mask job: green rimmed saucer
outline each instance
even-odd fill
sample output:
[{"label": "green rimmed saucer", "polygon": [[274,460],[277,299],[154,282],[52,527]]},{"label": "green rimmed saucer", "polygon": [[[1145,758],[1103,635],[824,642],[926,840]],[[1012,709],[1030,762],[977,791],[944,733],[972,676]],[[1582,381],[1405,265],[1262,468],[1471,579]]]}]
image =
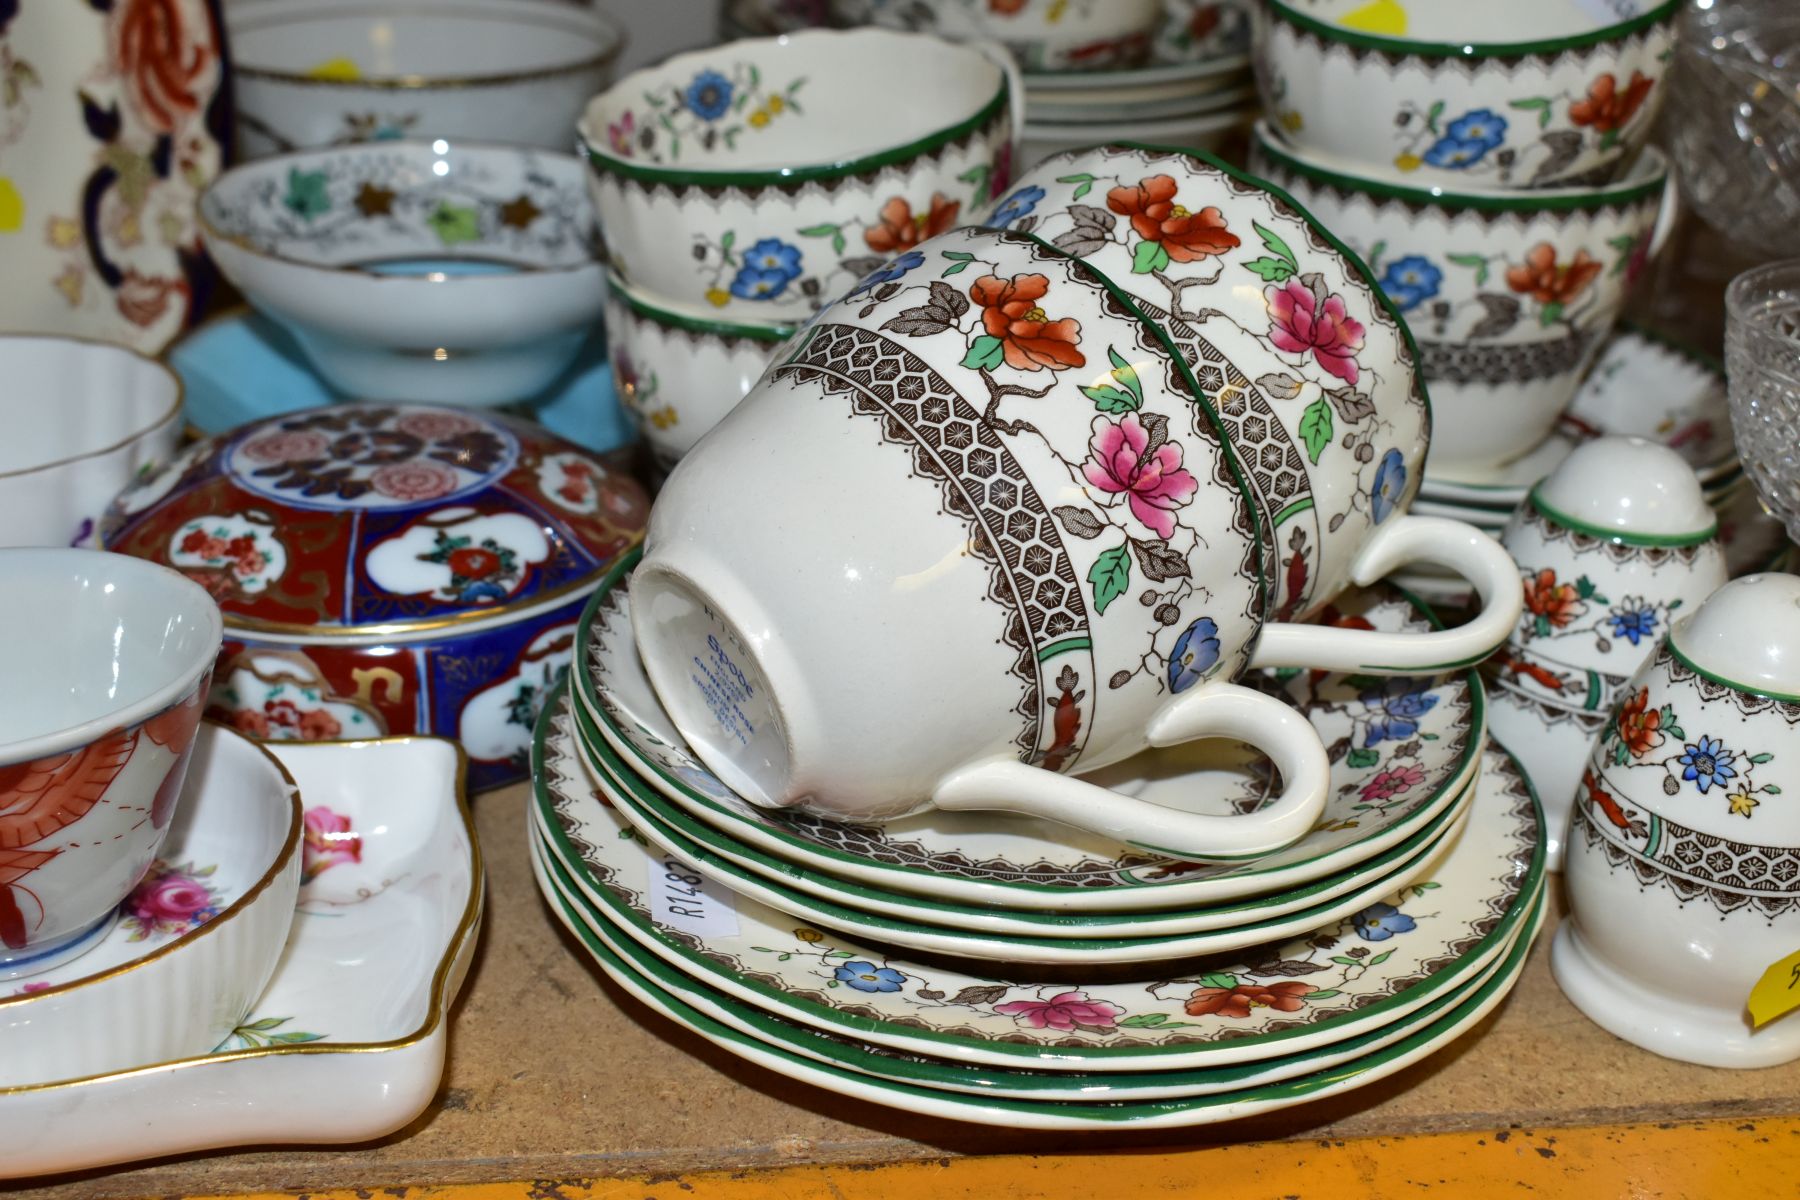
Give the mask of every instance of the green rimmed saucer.
[{"label": "green rimmed saucer", "polygon": [[[570,734],[547,708],[534,736],[533,769],[541,827],[583,896],[623,934],[669,965],[737,999],[800,1023],[893,1048],[970,1062],[1054,1070],[1154,1071],[1240,1062],[1297,1052],[1384,1026],[1467,980],[1497,958],[1525,916],[1543,873],[1542,818],[1528,784],[1507,756],[1487,753],[1468,827],[1432,877],[1328,927],[1240,956],[1222,955],[1163,968],[1026,970],[1000,962],[990,970],[940,959],[909,958],[807,925],[709,881],[689,864],[652,852],[621,815],[596,794]],[[1104,1021],[1071,1024],[1049,1015],[1042,1002],[1072,991]],[[1252,1006],[1242,1015],[1227,1011],[1240,989],[1267,990],[1283,985],[1298,1006]],[[672,878],[684,889],[672,900],[665,885]]]},{"label": "green rimmed saucer", "polygon": [[886,1080],[974,1096],[1039,1101],[1145,1101],[1194,1098],[1264,1086],[1340,1066],[1356,1069],[1356,1061],[1395,1043],[1465,1006],[1490,984],[1518,974],[1542,924],[1545,899],[1540,895],[1530,921],[1518,929],[1499,959],[1419,1010],[1369,1032],[1317,1049],[1254,1062],[1180,1071],[1127,1073],[1087,1072],[1076,1074],[967,1065],[954,1060],[902,1053],[803,1026],[739,1003],[659,961],[634,944],[585,901],[534,818],[530,836],[534,874],[545,899],[586,928],[571,928],[585,944],[599,943],[646,988],[668,994],[728,1028],[817,1062]]},{"label": "green rimmed saucer", "polygon": [[1148,964],[1229,952],[1293,936],[1362,912],[1387,893],[1401,891],[1435,866],[1467,816],[1468,803],[1454,805],[1403,845],[1351,873],[1350,890],[1272,917],[1251,910],[1242,921],[1196,932],[1162,930],[1146,917],[1146,927],[1113,936],[1064,927],[1053,936],[1002,933],[969,928],[959,920],[961,913],[925,899],[896,896],[898,913],[875,914],[828,900],[817,900],[783,884],[733,866],[645,811],[654,791],[624,770],[615,755],[609,763],[596,762],[583,740],[563,691],[551,699],[557,735],[570,738],[601,799],[625,818],[650,847],[694,866],[728,889],[801,921],[916,953],[949,955],[974,960],[1084,967]]},{"label": "green rimmed saucer", "polygon": [[[1486,1017],[1516,985],[1541,916],[1541,888],[1531,898],[1531,919],[1498,969],[1440,1017],[1412,1028],[1399,1039],[1348,1060],[1284,1079],[1200,1095],[1149,1100],[1076,1102],[965,1094],[931,1086],[933,1075],[955,1066],[939,1068],[846,1043],[828,1043],[814,1031],[742,1012],[757,1034],[733,1027],[696,1008],[622,957],[597,930],[604,924],[594,913],[582,909],[545,874],[546,864],[534,853],[533,868],[551,909],[608,976],[645,1005],[726,1049],[779,1074],[842,1094],[919,1114],[1014,1128],[1077,1130],[1131,1127],[1168,1128],[1216,1123],[1332,1095],[1380,1080],[1446,1045]],[[819,1060],[834,1051],[858,1059],[865,1068],[877,1066],[927,1082],[903,1081]]]},{"label": "green rimmed saucer", "polygon": [[[1245,864],[1205,865],[1156,856],[1069,827],[1004,813],[926,813],[884,823],[849,824],[794,810],[761,809],[737,796],[692,756],[664,712],[639,663],[629,624],[629,575],[637,560],[630,556],[608,575],[582,617],[572,678],[577,701],[625,763],[683,811],[746,845],[819,874],[944,901],[1014,910],[1114,913],[1209,905],[1290,889],[1348,869],[1402,841],[1442,811],[1474,776],[1485,729],[1484,700],[1475,672],[1372,680],[1309,672],[1266,673],[1260,678],[1307,714],[1332,753],[1331,794],[1319,824],[1295,845]],[[1209,741],[1153,752],[1088,777],[1131,794],[1186,810],[1227,814],[1252,811],[1271,796],[1267,767],[1245,748]],[[1339,597],[1339,620],[1362,620],[1381,630],[1433,629],[1430,616],[1390,588]]]},{"label": "green rimmed saucer", "polygon": [[[704,867],[739,892],[778,884],[776,894],[807,904],[812,899],[825,901],[827,914],[847,907],[837,926],[855,928],[867,913],[971,933],[1016,934],[1032,938],[1128,938],[1214,932],[1317,910],[1327,902],[1382,889],[1379,880],[1405,868],[1451,834],[1450,830],[1474,798],[1473,778],[1418,830],[1392,847],[1347,870],[1291,889],[1218,905],[1128,913],[1073,913],[1006,910],[931,899],[809,871],[783,858],[761,852],[696,819],[668,801],[625,763],[601,736],[591,715],[571,698],[567,702],[568,724],[576,739],[578,756],[604,794],[647,838]],[[759,897],[779,908],[832,923],[831,917],[786,903],[766,891]]]}]

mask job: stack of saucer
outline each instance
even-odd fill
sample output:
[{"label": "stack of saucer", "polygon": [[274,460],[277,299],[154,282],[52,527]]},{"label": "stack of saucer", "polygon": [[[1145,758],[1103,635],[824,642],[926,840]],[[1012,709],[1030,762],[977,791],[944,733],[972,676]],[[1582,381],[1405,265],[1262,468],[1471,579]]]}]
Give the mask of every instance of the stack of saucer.
[{"label": "stack of saucer", "polygon": [[[1215,1122],[1347,1090],[1386,1076],[1452,1040],[1500,1002],[1516,980],[1540,918],[1542,819],[1528,784],[1508,757],[1486,748],[1482,688],[1472,671],[1378,679],[1313,672],[1265,672],[1258,685],[1300,713],[1331,749],[1329,803],[1312,831],[1284,850],[1219,865],[1175,860],[1051,822],[998,813],[934,813],[848,824],[746,802],[691,754],[648,682],[630,629],[630,563],[605,585],[587,612],[571,680],[547,708],[534,738],[533,844],[539,883],[552,910],[620,986],[681,1025],[775,1072],[862,1099],[972,1122],[1053,1129],[1168,1127]],[[1213,745],[1152,752],[1109,769],[1104,780],[1119,791],[1195,812],[1255,812],[1275,790],[1266,762]],[[1430,618],[1392,590],[1343,596],[1339,612],[1383,631],[1426,628]]]}]

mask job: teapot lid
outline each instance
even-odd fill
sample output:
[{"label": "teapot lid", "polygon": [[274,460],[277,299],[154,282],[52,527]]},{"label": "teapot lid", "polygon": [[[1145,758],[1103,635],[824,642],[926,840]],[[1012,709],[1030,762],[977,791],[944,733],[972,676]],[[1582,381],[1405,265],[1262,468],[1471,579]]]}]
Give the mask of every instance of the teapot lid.
[{"label": "teapot lid", "polygon": [[344,404],[297,412],[249,424],[197,443],[117,497],[99,530],[105,548],[169,565],[205,585],[224,611],[227,627],[310,635],[400,633],[493,616],[592,587],[618,555],[641,539],[650,502],[638,483],[539,427],[486,412],[410,404]]},{"label": "teapot lid", "polygon": [[1750,575],[1727,583],[1699,605],[1694,612],[1671,628],[1670,649],[1698,673],[1740,691],[1800,703],[1800,576],[1778,573]]},{"label": "teapot lid", "polygon": [[1705,541],[1717,532],[1717,519],[1693,470],[1675,450],[1636,436],[1607,436],[1578,445],[1558,466],[1532,489],[1528,502],[1549,519],[1579,531],[1610,540],[1649,545],[1679,545]]}]

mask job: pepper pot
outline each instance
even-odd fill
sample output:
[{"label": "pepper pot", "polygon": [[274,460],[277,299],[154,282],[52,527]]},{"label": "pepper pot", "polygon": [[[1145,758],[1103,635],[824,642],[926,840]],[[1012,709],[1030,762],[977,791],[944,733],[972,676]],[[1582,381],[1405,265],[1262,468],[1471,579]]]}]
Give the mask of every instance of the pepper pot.
[{"label": "pepper pot", "polygon": [[1800,948],[1800,594],[1800,576],[1764,573],[1731,582],[1675,623],[1667,638],[1628,681],[1587,763],[1567,837],[1563,870],[1571,914],[1553,943],[1552,969],[1565,994],[1596,1023],[1628,1041],[1672,1058],[1721,1067],[1760,1067],[1800,1059],[1800,1019],[1781,1020],[1752,1031],[1744,1007],[1752,987],[1770,965]]},{"label": "pepper pot", "polygon": [[1489,732],[1523,764],[1545,808],[1550,870],[1560,869],[1566,828],[1584,764],[1627,677],[1653,653],[1673,618],[1684,615],[1727,581],[1728,572],[1716,518],[1693,471],[1675,451],[1641,438],[1614,436],[1583,443],[1533,489],[1511,518],[1501,541],[1520,568],[1526,606],[1506,645],[1490,662]]}]

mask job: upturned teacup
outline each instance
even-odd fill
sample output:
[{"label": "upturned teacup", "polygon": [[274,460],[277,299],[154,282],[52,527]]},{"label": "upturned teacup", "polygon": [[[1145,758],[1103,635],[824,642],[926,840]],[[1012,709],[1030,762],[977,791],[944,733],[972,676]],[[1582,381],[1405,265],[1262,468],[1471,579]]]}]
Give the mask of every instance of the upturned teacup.
[{"label": "upturned teacup", "polygon": [[956,45],[928,35],[864,29],[806,32],[773,39],[749,39],[680,55],[626,77],[591,101],[579,128],[612,270],[639,292],[674,306],[706,308],[728,319],[775,321],[805,318],[882,261],[960,223],[1007,186],[1024,97],[1015,67],[998,46]]},{"label": "upturned teacup", "polygon": [[[1269,616],[1277,622],[1314,618],[1351,582],[1367,583],[1402,564],[1434,562],[1473,582],[1484,599],[1483,639],[1503,639],[1515,591],[1507,556],[1487,539],[1437,519],[1409,515],[1432,432],[1431,410],[1408,328],[1365,265],[1290,196],[1207,155],[1163,147],[1119,144],[1059,154],[1035,166],[985,217],[986,223],[1038,235],[1100,269],[1162,327],[1188,370],[1233,440],[1262,517],[1261,535],[1273,563]],[[1273,627],[1264,633],[1258,661],[1286,660],[1286,628]]]},{"label": "upturned teacup", "polygon": [[845,25],[868,24],[937,34],[954,40],[991,39],[1004,46],[1027,72],[1055,72],[1112,69],[1140,65],[1149,56],[1154,36],[1163,18],[1163,0],[1007,0],[998,4],[987,0],[831,0],[832,16]]},{"label": "upturned teacup", "polygon": [[47,969],[93,948],[112,926],[118,905],[151,865],[174,814],[222,632],[219,610],[203,588],[166,568],[118,555],[86,550],[0,549],[0,660],[6,663],[8,686],[0,691],[0,980]]},{"label": "upturned teacup", "polygon": [[1369,5],[1363,0],[1266,0],[1256,5],[1253,59],[1265,107],[1283,139],[1301,153],[1331,156],[1356,171],[1421,187],[1518,189],[1604,183],[1618,177],[1647,141],[1663,98],[1679,0],[1627,5],[1572,3],[1568,0],[1514,0],[1501,6],[1456,0],[1408,0],[1407,5]]},{"label": "upturned teacup", "polygon": [[1283,146],[1265,122],[1257,127],[1253,169],[1289,192],[1363,259],[1409,323],[1421,349],[1421,369],[1432,393],[1436,419],[1429,464],[1432,476],[1455,480],[1513,461],[1549,437],[1618,316],[1630,287],[1673,227],[1676,209],[1667,162],[1655,149],[1646,150],[1621,181],[1601,186],[1526,190],[1428,188],[1389,182]]}]

